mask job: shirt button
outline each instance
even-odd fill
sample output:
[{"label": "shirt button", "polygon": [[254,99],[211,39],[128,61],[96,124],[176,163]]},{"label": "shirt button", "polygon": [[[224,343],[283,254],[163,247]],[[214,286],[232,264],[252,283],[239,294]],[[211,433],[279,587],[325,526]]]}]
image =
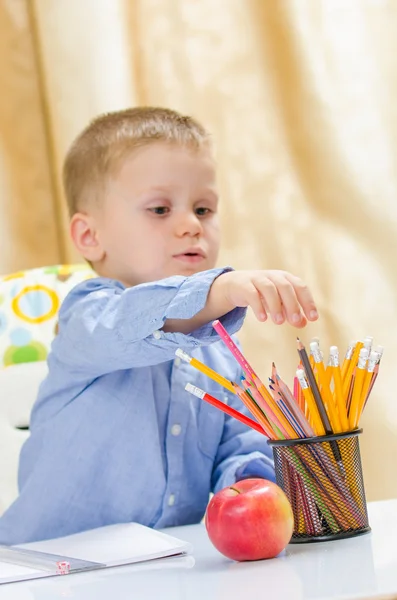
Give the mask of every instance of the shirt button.
[{"label": "shirt button", "polygon": [[157,330],[153,332],[153,337],[157,340],[159,340],[162,336],[160,331],[158,330]]},{"label": "shirt button", "polygon": [[178,356],[177,358],[175,358],[174,362],[174,366],[177,367],[179,367],[181,364],[181,360]]},{"label": "shirt button", "polygon": [[175,496],[174,494],[170,494],[169,498],[168,499],[168,504],[169,506],[173,506],[175,502]]},{"label": "shirt button", "polygon": [[171,434],[174,436],[179,436],[181,432],[182,429],[180,424],[174,424],[171,428]]}]

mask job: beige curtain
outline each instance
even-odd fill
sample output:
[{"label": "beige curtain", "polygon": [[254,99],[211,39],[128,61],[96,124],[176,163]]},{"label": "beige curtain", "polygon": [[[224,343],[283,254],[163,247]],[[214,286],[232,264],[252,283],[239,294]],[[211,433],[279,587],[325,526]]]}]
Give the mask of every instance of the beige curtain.
[{"label": "beige curtain", "polygon": [[[169,106],[196,115],[212,131],[217,145],[224,231],[221,261],[239,268],[283,268],[299,274],[311,284],[323,318],[301,335],[304,342],[318,334],[325,350],[332,343],[344,348],[350,339],[373,335],[386,349],[380,377],[364,419],[363,454],[368,498],[373,499],[397,496],[397,409],[394,358],[397,354],[396,314],[397,294],[396,246],[397,226],[397,2],[391,0],[123,0],[0,0],[0,272],[77,259],[69,243],[60,182],[61,160],[71,140],[95,114],[136,104],[153,104]],[[297,361],[293,328],[257,324],[250,316],[241,334],[246,353],[264,379],[274,358],[283,376],[291,378]]]}]

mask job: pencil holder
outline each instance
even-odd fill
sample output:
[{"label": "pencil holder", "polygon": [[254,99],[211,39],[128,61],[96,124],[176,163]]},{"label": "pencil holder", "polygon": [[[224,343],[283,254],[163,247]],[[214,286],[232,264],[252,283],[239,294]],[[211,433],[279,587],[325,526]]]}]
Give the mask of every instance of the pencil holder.
[{"label": "pencil holder", "polygon": [[291,504],[294,516],[294,531],[290,543],[300,543],[332,540],[350,537],[370,531],[367,510],[359,444],[361,429],[346,433],[301,439],[269,441],[273,451],[277,484],[283,489]]}]

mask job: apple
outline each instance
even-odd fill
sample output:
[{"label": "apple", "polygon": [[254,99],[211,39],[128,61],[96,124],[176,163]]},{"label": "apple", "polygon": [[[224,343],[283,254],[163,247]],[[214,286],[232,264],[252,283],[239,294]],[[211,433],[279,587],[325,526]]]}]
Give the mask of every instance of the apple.
[{"label": "apple", "polygon": [[290,541],[293,531],[294,522],[292,509],[288,499],[282,489],[274,483],[263,479],[250,478],[238,482],[217,492],[210,500],[205,517],[205,524],[210,539],[217,550],[227,557],[236,561],[257,560],[276,557],[286,546]]}]

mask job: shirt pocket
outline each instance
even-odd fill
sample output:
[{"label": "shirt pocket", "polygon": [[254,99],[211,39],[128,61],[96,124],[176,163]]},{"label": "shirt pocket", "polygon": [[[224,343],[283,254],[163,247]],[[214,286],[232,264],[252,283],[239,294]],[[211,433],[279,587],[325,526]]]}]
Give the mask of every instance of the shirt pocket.
[{"label": "shirt pocket", "polygon": [[[222,437],[225,418],[225,414],[219,409],[202,400],[199,405],[198,424],[198,445],[202,453],[214,461]],[[214,396],[223,402],[227,401],[227,396],[219,392],[219,386],[215,389],[209,389],[207,390],[209,394]]]}]

